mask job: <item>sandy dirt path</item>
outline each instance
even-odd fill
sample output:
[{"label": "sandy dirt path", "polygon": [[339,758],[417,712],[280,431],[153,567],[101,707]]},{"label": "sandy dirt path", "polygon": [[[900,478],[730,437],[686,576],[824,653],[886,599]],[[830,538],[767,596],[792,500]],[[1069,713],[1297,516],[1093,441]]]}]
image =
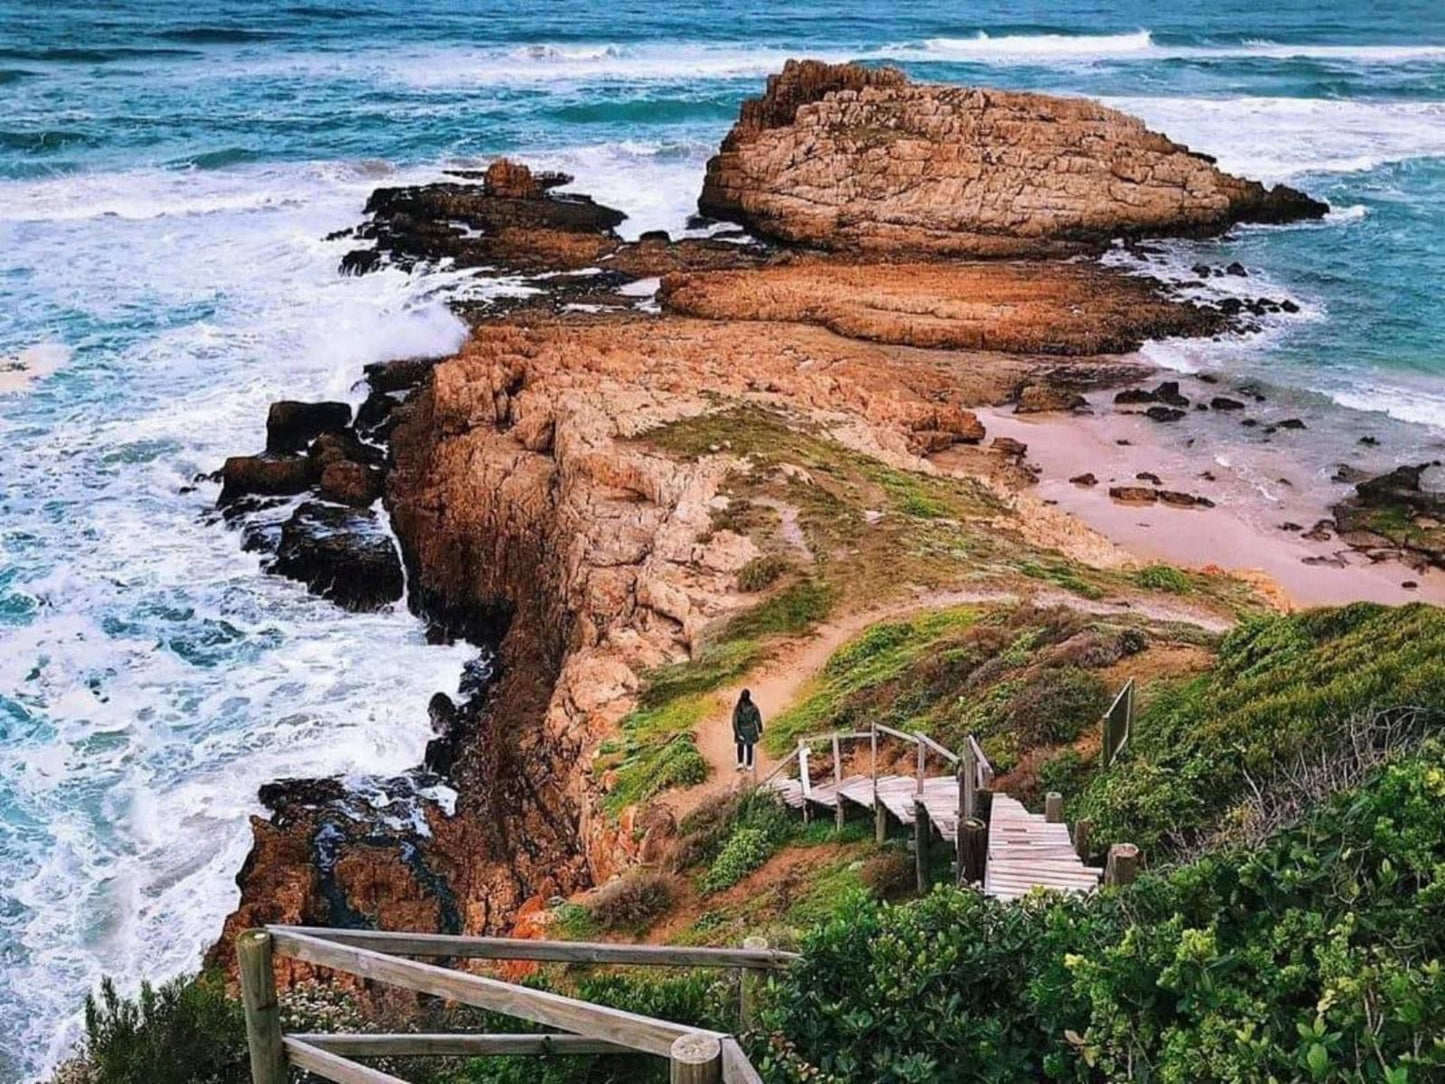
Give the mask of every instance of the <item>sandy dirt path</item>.
[{"label": "sandy dirt path", "polygon": [[[696,732],[697,747],[711,768],[709,780],[696,786],[671,792],[663,799],[679,820],[712,795],[738,789],[767,775],[775,763],[758,744],[754,774],[736,771],[736,752],[731,723],[732,710],[743,687],[749,689],[762,714],[765,728],[797,700],[835,651],[874,624],[931,610],[966,604],[1013,604],[1024,597],[1008,591],[974,591],[926,592],[868,610],[847,614],[818,628],[813,635],[783,644],[774,655],[740,682],[716,692],[713,707]],[[1188,622],[1219,633],[1231,626],[1231,622],[1217,614],[1182,603],[1133,598],[1124,602],[1084,600],[1061,592],[1039,591],[1027,595],[1036,606],[1064,606],[1095,615],[1135,614],[1158,620]]]}]

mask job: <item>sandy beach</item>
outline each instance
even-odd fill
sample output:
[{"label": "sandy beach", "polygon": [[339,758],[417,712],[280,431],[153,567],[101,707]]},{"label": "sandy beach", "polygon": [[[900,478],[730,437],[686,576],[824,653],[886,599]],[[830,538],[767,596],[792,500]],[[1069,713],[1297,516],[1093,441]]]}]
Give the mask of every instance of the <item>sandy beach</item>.
[{"label": "sandy beach", "polygon": [[[978,411],[990,434],[1027,443],[1026,463],[1037,469],[1037,483],[1025,491],[1073,515],[1140,560],[1200,569],[1212,567],[1268,577],[1295,608],[1363,600],[1394,603],[1445,600],[1445,572],[1435,569],[1417,570],[1397,561],[1374,562],[1341,542],[1330,528],[1317,541],[1305,537],[1353,487],[1321,469],[1305,465],[1307,457],[1288,443],[1224,444],[1201,434],[1193,448],[1183,448],[1164,427],[1139,413],[1114,408],[1111,392],[1089,395],[1091,414],[1017,415],[1007,408]],[[1179,507],[1161,502],[1138,504],[1111,498],[1110,488],[1155,486],[1208,499],[1215,507]],[[1070,480],[1088,472],[1098,480],[1094,485],[1073,484]],[[1184,377],[1185,393],[1203,386]],[[1180,374],[1163,371],[1159,379],[1180,379]]]}]

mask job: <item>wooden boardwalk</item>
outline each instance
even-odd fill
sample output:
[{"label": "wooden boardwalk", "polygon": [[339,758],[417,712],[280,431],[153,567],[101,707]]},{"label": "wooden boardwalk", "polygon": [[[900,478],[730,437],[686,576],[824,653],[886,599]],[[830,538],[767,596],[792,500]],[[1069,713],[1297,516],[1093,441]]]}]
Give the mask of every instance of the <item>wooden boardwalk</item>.
[{"label": "wooden boardwalk", "polygon": [[[1065,891],[1089,892],[1097,888],[1104,870],[1086,866],[1077,855],[1066,824],[1048,822],[1042,814],[1030,814],[1017,800],[997,792],[992,797],[986,871],[983,886],[985,893],[1003,900],[1017,899],[1037,887]],[[836,811],[840,802],[867,810],[874,809],[874,786],[871,776],[855,775],[834,783],[812,785],[805,790],[801,780],[778,776],[766,781],[762,787],[775,793],[791,808],[802,810],[806,805]],[[922,799],[933,829],[945,841],[956,845],[959,808],[959,786],[957,776],[927,776],[923,781]],[[893,819],[905,827],[914,827],[918,780],[916,776],[882,775],[877,780],[877,798]]]},{"label": "wooden boardwalk", "polygon": [[1003,794],[995,794],[992,799],[988,851],[984,889],[986,894],[1005,900],[1017,899],[1037,886],[1061,891],[1090,892],[1097,888],[1104,870],[1087,866],[1078,858],[1066,824],[1048,822],[1042,814],[1030,814],[1018,801]]}]

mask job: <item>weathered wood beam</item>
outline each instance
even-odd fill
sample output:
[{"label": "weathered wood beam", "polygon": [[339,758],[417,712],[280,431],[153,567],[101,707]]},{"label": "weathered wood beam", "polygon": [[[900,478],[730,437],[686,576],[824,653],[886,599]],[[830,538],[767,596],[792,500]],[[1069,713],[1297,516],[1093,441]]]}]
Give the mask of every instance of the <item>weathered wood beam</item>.
[{"label": "weathered wood beam", "polygon": [[329,942],[401,956],[520,960],[582,964],[606,964],[718,968],[783,969],[800,956],[774,949],[716,948],[575,942],[291,926],[271,926],[273,934],[297,934]]}]

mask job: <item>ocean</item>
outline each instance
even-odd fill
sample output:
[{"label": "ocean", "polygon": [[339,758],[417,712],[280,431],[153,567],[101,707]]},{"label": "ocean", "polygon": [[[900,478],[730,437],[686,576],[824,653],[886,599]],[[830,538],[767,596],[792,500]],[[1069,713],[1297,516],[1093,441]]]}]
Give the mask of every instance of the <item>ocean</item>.
[{"label": "ocean", "polygon": [[[430,646],[406,611],[353,617],[272,578],[207,516],[215,489],[192,478],[262,444],[265,406],[277,397],[352,397],[364,362],[456,348],[464,333],[445,301],[487,287],[449,274],[337,276],[344,244],[322,238],[355,222],[373,186],[426,180],[507,153],[576,174],[576,188],[629,213],[624,233],[680,228],[693,208],[706,158],[764,77],[794,55],[898,64],[917,79],[1098,96],[1246,175],[1300,186],[1333,206],[1323,223],[1241,230],[1226,240],[1165,246],[1144,269],[1188,278],[1191,263],[1242,261],[1251,277],[1228,287],[1296,299],[1301,310],[1226,343],[1155,343],[1146,349],[1161,364],[1263,379],[1277,408],[1309,417],[1320,471],[1339,443],[1376,434],[1382,461],[1412,459],[1445,438],[1445,6],[1434,2],[1133,3],[1081,0],[968,4],[723,0],[697,11],[658,1],[383,0],[369,4],[121,0],[103,5],[0,2],[0,390],[0,488],[0,1081],[32,1080],[74,1043],[81,998],[107,972],[132,985],[193,969],[233,904],[259,783],[284,775],[340,773],[360,782],[419,762],[432,692],[455,689],[468,648]],[[4,371],[18,362],[40,374],[26,387]]]}]

